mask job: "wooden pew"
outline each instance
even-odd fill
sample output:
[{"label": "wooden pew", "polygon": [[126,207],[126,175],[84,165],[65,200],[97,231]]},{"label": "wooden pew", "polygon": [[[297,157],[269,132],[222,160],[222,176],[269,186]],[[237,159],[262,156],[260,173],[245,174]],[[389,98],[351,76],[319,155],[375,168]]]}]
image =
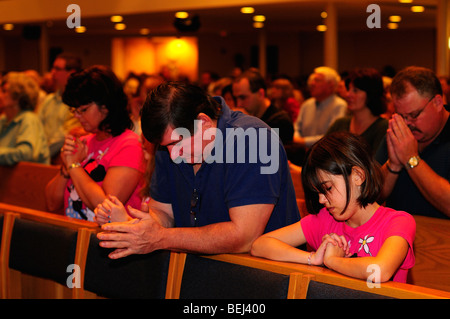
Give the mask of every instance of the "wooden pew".
[{"label": "wooden pew", "polygon": [[379,295],[371,298],[423,299],[450,299],[450,292],[412,285],[403,283],[391,282],[382,283],[377,287],[369,287],[366,281],[345,276],[323,267],[267,260],[262,258],[254,257],[248,254],[221,254],[219,255],[203,256],[203,258],[207,258],[219,261],[238,264],[244,266],[256,268],[278,273],[287,274],[295,273],[302,274],[295,291],[295,295],[299,298],[307,298],[308,294],[309,284],[312,281],[340,288],[344,288],[348,291],[353,291],[353,295],[365,296],[365,298],[370,295]]},{"label": "wooden pew", "polygon": [[301,178],[301,167],[293,164],[289,164],[290,171],[296,195],[296,198],[303,199],[304,199],[304,192],[302,183]]},{"label": "wooden pew", "polygon": [[164,299],[168,293],[167,285],[172,285],[169,278],[171,265],[170,262],[172,255],[171,251],[163,250],[157,251],[147,254],[132,255],[115,260],[109,258],[108,255],[112,250],[103,248],[99,246],[99,241],[95,234],[91,234],[84,274],[84,290],[94,293],[100,297],[126,299]]},{"label": "wooden pew", "polygon": [[178,272],[175,276],[177,280],[173,293],[171,297],[175,299],[289,299],[293,299],[299,296],[297,290],[300,288],[301,274],[294,272],[285,274],[228,262],[224,261],[205,258],[201,256],[192,254],[180,253],[177,260],[179,264],[176,268]]},{"label": "wooden pew", "polygon": [[409,271],[408,278],[408,282],[412,284],[441,290],[450,291],[450,220],[427,217],[415,215],[416,227],[416,237],[414,242],[415,262],[415,266]]},{"label": "wooden pew", "polygon": [[[0,166],[0,202],[42,211],[48,211],[45,199],[45,188],[47,184],[55,175],[59,173],[59,166],[41,164],[29,162],[21,162],[13,166]],[[62,210],[54,213],[63,214]]]},{"label": "wooden pew", "polygon": [[[450,298],[450,292],[443,291],[406,284],[392,282],[382,283],[379,288],[370,288],[365,281],[347,277],[325,268],[291,263],[277,262],[251,256],[247,254],[227,254],[206,256],[190,255],[190,262],[194,259],[194,264],[186,268],[186,254],[171,252],[166,282],[165,298],[171,298],[190,297],[190,290],[188,281],[184,282],[191,275],[190,281],[198,275],[193,270],[202,272],[205,289],[210,289],[211,293],[217,293],[217,289],[222,289],[222,285],[216,285],[217,279],[217,271],[213,269],[206,271],[208,267],[216,267],[218,264],[221,271],[226,270],[227,274],[220,272],[220,276],[231,278],[235,275],[234,286],[229,287],[228,292],[241,288],[239,284],[244,280],[265,280],[265,274],[270,273],[271,281],[267,283],[258,283],[261,287],[269,285],[272,289],[277,290],[275,296],[282,296],[288,298],[311,298],[315,297],[325,298],[337,293],[339,297],[382,298]],[[90,242],[93,235],[98,229],[95,223],[79,220],[75,220],[67,217],[25,209],[23,212],[7,213],[0,212],[4,217],[0,256],[0,273],[1,297],[6,298],[98,298],[96,294],[86,290],[84,278],[80,288],[70,289],[52,280],[39,278],[35,275],[26,274],[10,269],[9,256],[15,221],[20,220],[34,221],[30,225],[41,223],[45,226],[56,226],[78,231],[74,260],[74,264],[79,264],[83,277],[85,272]],[[242,270],[250,274],[248,278],[242,277]],[[196,269],[196,261],[203,265],[201,269]],[[139,271],[147,271],[142,267]],[[119,292],[126,295],[126,291]],[[34,227],[40,228],[42,224]]]},{"label": "wooden pew", "polygon": [[[0,254],[0,298],[29,299],[49,298],[54,299],[94,299],[107,297],[112,298],[170,298],[173,291],[173,277],[177,272],[174,267],[179,265],[172,260],[175,253],[164,251],[143,255],[134,255],[117,260],[110,260],[106,255],[109,251],[98,246],[98,241],[95,235],[99,229],[96,223],[9,205],[16,211],[12,212],[5,211],[7,204],[0,204],[0,216],[3,221]],[[67,280],[72,273],[65,274],[67,265],[72,264],[79,266],[79,287],[67,287]],[[71,245],[75,247],[71,252]]]},{"label": "wooden pew", "polygon": [[[82,281],[90,233],[98,229],[97,224],[88,221],[76,220],[63,216],[23,208],[23,210],[18,209],[14,212],[0,211],[4,219],[0,252],[0,298],[29,298],[33,299],[42,298],[77,298],[84,296],[83,287],[70,289],[64,283],[64,273],[71,260],[82,269],[80,273]],[[59,265],[61,265],[60,253],[63,253],[69,258],[61,261],[64,267],[57,272],[49,271],[45,267],[52,268],[53,257],[60,260]],[[74,251],[70,251],[73,244]],[[66,273],[68,278],[70,273]]]}]

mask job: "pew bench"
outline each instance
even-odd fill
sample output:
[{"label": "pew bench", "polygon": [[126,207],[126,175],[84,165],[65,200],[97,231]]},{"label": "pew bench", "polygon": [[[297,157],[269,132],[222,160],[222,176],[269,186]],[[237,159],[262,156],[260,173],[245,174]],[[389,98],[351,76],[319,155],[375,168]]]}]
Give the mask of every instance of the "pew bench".
[{"label": "pew bench", "polygon": [[[155,298],[178,299],[209,298],[237,298],[241,299],[260,298],[294,299],[315,298],[450,298],[450,292],[392,282],[382,283],[379,288],[370,288],[365,281],[344,276],[322,267],[272,261],[244,254],[228,254],[203,256],[183,253],[161,251],[141,256],[129,256],[116,263],[107,259],[106,252],[100,249],[95,235],[99,227],[94,223],[32,210],[24,210],[24,212],[0,213],[3,219],[0,254],[0,282],[2,298]],[[80,267],[80,286],[69,288],[66,280],[66,263],[72,262]],[[106,276],[93,279],[105,271]],[[40,253],[44,248],[48,248],[47,254]],[[35,262],[43,262],[38,267]]]}]

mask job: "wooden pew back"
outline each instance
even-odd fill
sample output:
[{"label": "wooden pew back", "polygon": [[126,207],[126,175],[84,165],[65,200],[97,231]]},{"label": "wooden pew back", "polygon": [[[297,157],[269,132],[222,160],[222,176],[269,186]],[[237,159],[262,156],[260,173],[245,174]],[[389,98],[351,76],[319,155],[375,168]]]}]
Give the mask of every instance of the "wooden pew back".
[{"label": "wooden pew back", "polygon": [[[61,252],[68,257],[68,263],[72,261],[83,269],[88,241],[86,240],[92,231],[96,231],[98,227],[97,223],[72,219],[68,217],[24,208],[21,212],[19,207],[11,205],[17,212],[6,212],[0,208],[0,213],[4,218],[0,254],[0,297],[5,298],[25,298],[29,299],[44,298],[77,298],[85,295],[79,289],[69,289],[64,283],[64,273],[70,264],[59,263],[64,269],[54,273],[42,268],[45,261],[38,265],[35,259],[48,258],[47,263],[52,264],[53,259],[59,259]],[[58,238],[53,238],[54,244],[49,239],[53,235],[46,232],[50,229],[54,236],[56,233],[75,234],[77,238],[75,243],[63,243],[57,242]],[[47,247],[30,247],[43,241],[47,241]],[[35,251],[27,253],[23,251],[24,245]],[[75,250],[69,245],[75,244]],[[81,271],[81,280],[85,272]],[[70,242],[73,238],[66,237]],[[33,238],[24,238],[31,235]],[[48,255],[43,254],[44,249]],[[17,230],[25,230],[18,233]],[[65,240],[60,237],[61,242]],[[71,274],[67,273],[67,278]],[[15,228],[16,224],[19,228]]]},{"label": "wooden pew back", "polygon": [[[47,184],[59,171],[59,166],[50,165],[28,162],[21,162],[13,166],[0,166],[0,202],[38,210],[43,211],[48,211],[45,199],[45,188]],[[62,210],[56,213],[62,214]]]},{"label": "wooden pew back", "polygon": [[450,291],[450,220],[434,218],[422,216],[414,216],[416,223],[416,237],[414,242],[415,266],[409,271],[408,278],[408,282],[412,284],[441,290]]},{"label": "wooden pew back", "polygon": [[296,279],[290,278],[289,274],[282,274],[265,270],[227,262],[205,258],[201,256],[190,254],[182,254],[180,261],[183,263],[177,268],[180,272],[181,284],[177,290],[176,298],[185,299],[285,299],[294,295],[288,288],[296,286],[291,282]]},{"label": "wooden pew back", "polygon": [[[34,211],[28,209],[21,213],[4,213],[4,220],[0,256],[0,284],[3,298],[33,298],[37,296],[45,298],[97,298],[97,294],[85,290],[84,274],[86,269],[90,241],[93,235],[98,229],[95,223],[72,219],[62,216]],[[331,291],[327,296],[345,291],[352,296],[370,296],[380,298],[450,298],[450,292],[392,282],[383,283],[377,288],[369,287],[365,281],[344,276],[322,267],[272,261],[251,256],[247,254],[225,254],[204,256],[190,255],[193,259],[206,261],[209,267],[215,267],[218,262],[229,265],[220,269],[228,271],[225,275],[229,278],[237,277],[237,283],[230,289],[240,289],[239,282],[239,275],[242,269],[251,270],[257,274],[252,278],[262,281],[266,279],[260,274],[268,272],[279,278],[272,283],[278,291],[286,290],[286,282],[285,278],[289,278],[288,293],[282,295],[288,298],[312,298],[310,286],[315,289],[314,294],[320,292],[323,298],[324,287]],[[18,219],[35,220],[41,223],[76,229],[78,232],[74,263],[79,265],[83,279],[81,287],[70,289],[52,281],[54,293],[50,294],[42,294],[43,289],[48,289],[48,281],[32,285],[32,294],[25,294],[25,279],[29,282],[38,278],[15,272],[9,266],[9,253],[14,226],[14,222]],[[188,276],[195,277],[200,275],[192,272],[193,267],[186,267],[186,254],[171,252],[166,281],[165,298],[180,298],[180,294],[185,280]],[[202,272],[202,280],[205,288],[215,293],[224,287],[218,282],[217,273],[213,272]],[[188,289],[183,292],[183,297],[191,297]],[[124,291],[115,292],[124,297]],[[136,271],[149,271],[142,268]],[[123,288],[117,287],[112,289],[119,290]],[[267,285],[261,281],[260,285]]]},{"label": "wooden pew back", "polygon": [[371,297],[384,298],[411,299],[419,299],[450,298],[450,292],[412,285],[403,283],[391,282],[382,283],[376,286],[368,285],[366,281],[345,276],[323,267],[273,261],[251,256],[247,254],[222,254],[202,257],[232,263],[279,273],[288,274],[296,273],[301,275],[301,284],[297,285],[296,290],[292,292],[299,298],[307,298],[310,280],[317,282],[340,288],[346,288],[347,292],[352,291],[353,296],[361,296],[373,294],[379,295]]},{"label": "wooden pew back", "polygon": [[296,195],[296,198],[304,199],[304,192],[302,183],[301,178],[301,167],[291,164],[290,165],[290,171]]}]

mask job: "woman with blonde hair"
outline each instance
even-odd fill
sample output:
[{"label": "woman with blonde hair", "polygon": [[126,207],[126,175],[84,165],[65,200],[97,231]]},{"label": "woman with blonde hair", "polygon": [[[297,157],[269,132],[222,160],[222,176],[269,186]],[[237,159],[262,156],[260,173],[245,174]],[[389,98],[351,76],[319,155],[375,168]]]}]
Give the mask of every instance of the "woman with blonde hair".
[{"label": "woman with blonde hair", "polygon": [[48,144],[41,121],[33,111],[38,101],[39,88],[35,81],[24,73],[18,72],[9,72],[2,80],[0,86],[0,165],[13,165],[21,161],[27,161],[50,164],[50,157]]}]

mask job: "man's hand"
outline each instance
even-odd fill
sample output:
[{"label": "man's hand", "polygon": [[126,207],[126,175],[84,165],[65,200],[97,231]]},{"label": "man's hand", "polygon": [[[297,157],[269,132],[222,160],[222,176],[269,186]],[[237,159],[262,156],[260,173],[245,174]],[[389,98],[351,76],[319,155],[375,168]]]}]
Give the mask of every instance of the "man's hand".
[{"label": "man's hand", "polygon": [[117,248],[108,256],[112,259],[118,259],[133,254],[145,254],[159,249],[158,244],[160,237],[160,232],[163,228],[153,217],[152,213],[148,213],[142,212],[131,207],[127,207],[130,215],[135,218],[128,222],[112,223],[104,224],[101,228],[105,231],[100,233],[96,236],[101,240],[100,246],[106,248]]},{"label": "man's hand", "polygon": [[397,114],[394,114],[389,122],[389,128],[387,131],[387,141],[389,158],[392,165],[397,165],[392,169],[396,169],[400,165],[403,167],[411,156],[418,155],[418,143],[416,139],[407,125],[401,116]]}]

